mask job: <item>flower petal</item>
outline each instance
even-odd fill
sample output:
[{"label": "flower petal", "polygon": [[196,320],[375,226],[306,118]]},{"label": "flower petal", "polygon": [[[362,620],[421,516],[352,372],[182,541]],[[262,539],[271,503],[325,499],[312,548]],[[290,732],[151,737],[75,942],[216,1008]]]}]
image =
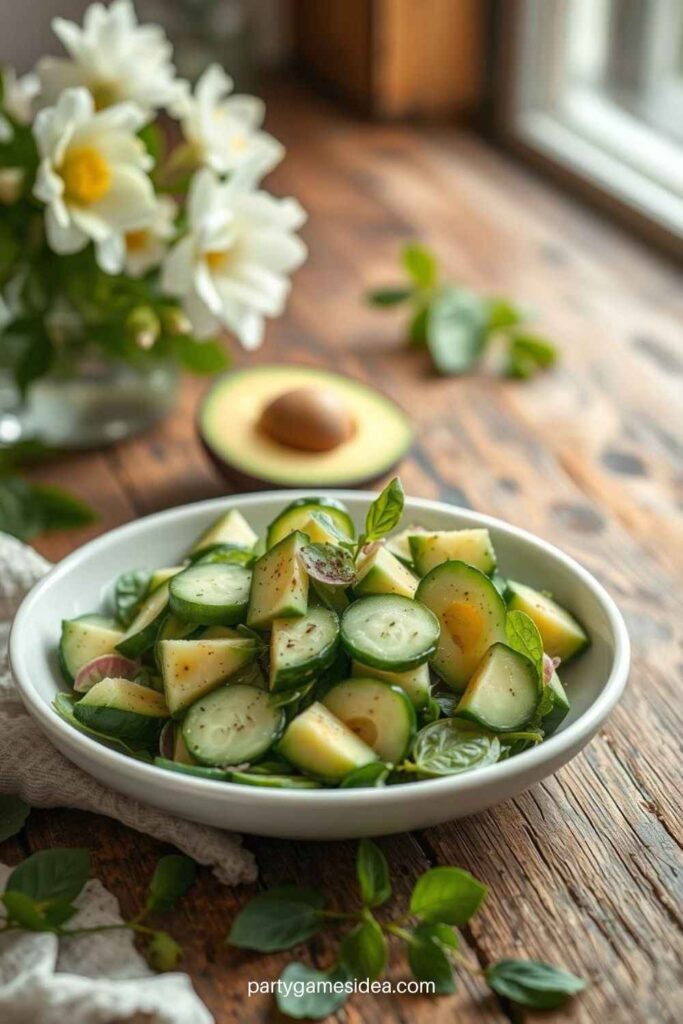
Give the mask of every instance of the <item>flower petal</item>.
[{"label": "flower petal", "polygon": [[88,238],[71,222],[64,224],[59,222],[56,218],[52,207],[47,207],[45,214],[46,233],[48,244],[53,251],[59,254],[71,254],[82,250],[88,244]]},{"label": "flower petal", "polygon": [[161,279],[161,288],[167,294],[175,296],[182,296],[188,294],[192,288],[192,279],[195,253],[194,240],[191,236],[186,236],[175,245],[167,255],[162,268]]},{"label": "flower petal", "polygon": [[95,247],[96,259],[98,264],[102,270],[109,274],[118,274],[123,270],[125,259],[125,242],[122,234],[111,234],[110,235],[96,242]]}]

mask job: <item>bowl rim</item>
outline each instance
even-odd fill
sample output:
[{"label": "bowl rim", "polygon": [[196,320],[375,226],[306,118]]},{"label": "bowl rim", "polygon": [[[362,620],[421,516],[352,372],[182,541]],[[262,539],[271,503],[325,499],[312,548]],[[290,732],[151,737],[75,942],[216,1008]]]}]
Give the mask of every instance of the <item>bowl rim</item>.
[{"label": "bowl rim", "polygon": [[[563,564],[593,595],[604,610],[614,643],[614,655],[611,670],[600,694],[575,722],[535,747],[509,759],[458,774],[396,786],[309,790],[281,789],[215,781],[173,772],[173,787],[188,796],[219,797],[223,794],[232,801],[268,804],[275,799],[281,803],[317,805],[332,801],[351,810],[373,800],[380,806],[391,806],[409,800],[411,794],[451,796],[463,791],[474,793],[498,781],[517,782],[544,764],[565,763],[574,748],[580,749],[597,731],[622,696],[628,678],[630,663],[630,642],[624,619],[612,597],[587,569],[557,547],[526,530],[489,515],[444,502],[406,496],[410,510],[457,514],[463,519],[504,532]],[[34,688],[25,658],[25,646],[30,637],[30,620],[34,604],[62,578],[68,576],[83,558],[134,533],[186,516],[219,510],[230,504],[244,509],[275,498],[284,503],[309,494],[311,490],[298,488],[229,495],[178,506],[135,519],[102,534],[73,551],[41,578],[24,598],[13,620],[8,645],[11,668],[25,706],[49,735],[62,734],[68,746],[98,760],[113,771],[155,786],[171,774],[165,769],[131,757],[106,746],[64,722]],[[370,501],[376,497],[376,492],[345,489],[324,488],[325,494],[346,501]]]}]

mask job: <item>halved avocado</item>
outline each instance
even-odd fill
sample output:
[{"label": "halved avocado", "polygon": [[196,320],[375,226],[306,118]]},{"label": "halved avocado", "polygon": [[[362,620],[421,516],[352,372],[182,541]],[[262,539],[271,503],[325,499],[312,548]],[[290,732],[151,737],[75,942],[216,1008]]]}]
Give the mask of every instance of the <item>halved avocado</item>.
[{"label": "halved avocado", "polygon": [[[209,454],[229,478],[253,486],[354,486],[380,479],[404,457],[412,443],[413,431],[406,414],[387,397],[361,382],[329,372],[309,367],[268,365],[230,372],[217,380],[203,402],[199,414],[199,432]],[[275,440],[264,429],[260,422],[264,409],[279,396],[303,387],[337,395],[354,421],[352,436],[327,451],[304,450]]]}]

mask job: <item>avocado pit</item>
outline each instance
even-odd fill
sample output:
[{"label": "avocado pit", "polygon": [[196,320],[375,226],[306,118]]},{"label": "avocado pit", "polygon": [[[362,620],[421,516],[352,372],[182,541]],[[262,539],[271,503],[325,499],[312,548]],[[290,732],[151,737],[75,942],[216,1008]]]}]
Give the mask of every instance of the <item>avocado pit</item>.
[{"label": "avocado pit", "polygon": [[332,450],[351,438],[355,430],[354,421],[343,399],[331,389],[315,387],[299,387],[282,393],[265,406],[258,421],[258,428],[274,441],[300,451],[323,452]]}]

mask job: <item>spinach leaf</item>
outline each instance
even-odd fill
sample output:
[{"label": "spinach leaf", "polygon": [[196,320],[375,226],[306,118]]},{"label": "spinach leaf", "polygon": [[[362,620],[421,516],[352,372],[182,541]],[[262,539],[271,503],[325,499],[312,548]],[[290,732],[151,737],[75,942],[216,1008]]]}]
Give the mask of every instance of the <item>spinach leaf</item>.
[{"label": "spinach leaf", "polygon": [[114,592],[114,601],[116,616],[125,627],[129,626],[133,620],[147,592],[152,574],[145,570],[132,570],[123,573],[116,580]]},{"label": "spinach leaf", "polygon": [[391,888],[388,864],[382,852],[376,844],[369,839],[363,838],[359,843],[357,858],[357,875],[363,904],[368,907],[376,907],[386,902],[391,897]]},{"label": "spinach leaf", "polygon": [[456,774],[495,763],[500,758],[501,746],[498,737],[456,718],[449,718],[440,720],[424,727],[418,734],[415,741],[412,754],[411,769],[424,778],[437,777]]},{"label": "spinach leaf", "polygon": [[487,887],[478,881],[467,871],[453,867],[436,867],[426,872],[417,880],[411,896],[410,905],[410,912],[424,921],[462,926],[472,917],[486,897]]},{"label": "spinach leaf", "polygon": [[544,962],[504,959],[486,968],[485,977],[489,985],[496,993],[521,1005],[544,1010],[558,1008],[572,996],[586,989],[586,982],[572,973]]}]

